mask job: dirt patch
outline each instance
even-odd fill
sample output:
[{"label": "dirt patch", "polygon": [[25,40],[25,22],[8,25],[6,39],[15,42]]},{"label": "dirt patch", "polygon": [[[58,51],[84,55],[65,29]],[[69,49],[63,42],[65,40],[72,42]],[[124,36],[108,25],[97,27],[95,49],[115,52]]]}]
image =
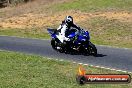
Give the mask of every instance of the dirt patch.
[{"label": "dirt patch", "polygon": [[33,13],[26,14],[19,16],[12,17],[4,20],[0,22],[0,27],[7,28],[23,28],[21,29],[36,27],[41,27],[45,26],[43,27],[49,27],[47,26],[58,24],[59,26],[59,24],[63,19],[64,21],[65,16],[68,15],[72,14],[73,18],[74,16],[75,22],[83,21],[89,17],[84,15],[86,14],[76,13],[74,13],[74,14],[70,11],[67,12],[64,12],[55,14],[53,15],[37,14],[31,14]]},{"label": "dirt patch", "polygon": [[126,12],[105,12],[89,13],[83,13],[79,11],[67,11],[63,12],[60,12],[56,14],[51,15],[41,14],[34,14],[32,13],[24,14],[20,16],[16,16],[5,19],[1,21],[0,22],[0,27],[7,28],[19,28],[23,29],[27,28],[40,27],[48,27],[52,25],[58,24],[58,26],[60,22],[64,19],[66,15],[70,15],[74,17],[74,20],[76,23],[90,19],[92,19],[94,17],[104,17],[108,19],[114,19],[125,22],[132,22],[132,13]]},{"label": "dirt patch", "polygon": [[108,18],[109,19],[114,19],[118,20],[122,22],[132,22],[132,13],[128,12],[106,12],[104,13],[99,13],[95,14],[95,16],[99,16]]}]

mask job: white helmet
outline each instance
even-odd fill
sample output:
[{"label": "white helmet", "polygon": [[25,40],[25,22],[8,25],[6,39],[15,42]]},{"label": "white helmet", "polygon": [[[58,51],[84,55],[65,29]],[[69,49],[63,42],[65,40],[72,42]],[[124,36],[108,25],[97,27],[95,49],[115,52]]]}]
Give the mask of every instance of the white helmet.
[{"label": "white helmet", "polygon": [[73,20],[72,16],[66,16],[65,21],[68,25],[71,24],[73,24]]}]

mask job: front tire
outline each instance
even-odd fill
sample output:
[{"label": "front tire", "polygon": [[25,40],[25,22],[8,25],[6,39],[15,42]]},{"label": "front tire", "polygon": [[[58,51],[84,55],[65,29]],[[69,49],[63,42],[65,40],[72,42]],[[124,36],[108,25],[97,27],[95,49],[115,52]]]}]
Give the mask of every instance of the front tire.
[{"label": "front tire", "polygon": [[90,55],[97,56],[97,49],[95,45],[90,42],[89,43],[88,50]]}]

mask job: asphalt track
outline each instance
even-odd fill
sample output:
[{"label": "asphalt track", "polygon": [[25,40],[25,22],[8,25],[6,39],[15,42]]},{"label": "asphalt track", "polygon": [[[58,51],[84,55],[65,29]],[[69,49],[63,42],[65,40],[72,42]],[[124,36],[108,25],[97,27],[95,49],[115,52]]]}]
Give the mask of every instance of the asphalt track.
[{"label": "asphalt track", "polygon": [[98,56],[96,57],[91,56],[77,55],[73,55],[61,53],[55,51],[51,48],[50,44],[50,40],[44,40],[34,39],[22,38],[12,37],[4,36],[0,36],[0,50],[16,51],[19,52],[34,54],[43,56],[51,58],[63,59],[66,60],[75,61],[80,63],[96,65],[107,67],[113,68],[115,69],[119,69],[132,72],[132,49],[115,48],[104,46],[97,46],[98,52]]}]

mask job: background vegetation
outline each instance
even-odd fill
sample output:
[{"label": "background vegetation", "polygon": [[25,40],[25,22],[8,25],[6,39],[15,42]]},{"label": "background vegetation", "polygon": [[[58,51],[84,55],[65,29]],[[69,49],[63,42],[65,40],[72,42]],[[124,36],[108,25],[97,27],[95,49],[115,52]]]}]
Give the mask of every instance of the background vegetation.
[{"label": "background vegetation", "polygon": [[[66,15],[70,15],[74,17],[74,22],[81,27],[89,31],[91,36],[91,41],[96,44],[107,45],[113,46],[122,47],[132,48],[132,0],[33,0],[35,1],[24,4],[19,4],[12,7],[8,7],[0,9],[0,35],[18,36],[22,37],[39,38],[50,38],[50,37],[47,32],[47,28],[57,28]],[[20,0],[15,0],[11,2],[13,3],[26,2],[28,1]]]},{"label": "background vegetation", "polygon": [[0,0],[0,6],[1,8],[4,7],[11,5],[18,5],[20,3],[27,3],[29,1],[34,1],[32,0]]}]

